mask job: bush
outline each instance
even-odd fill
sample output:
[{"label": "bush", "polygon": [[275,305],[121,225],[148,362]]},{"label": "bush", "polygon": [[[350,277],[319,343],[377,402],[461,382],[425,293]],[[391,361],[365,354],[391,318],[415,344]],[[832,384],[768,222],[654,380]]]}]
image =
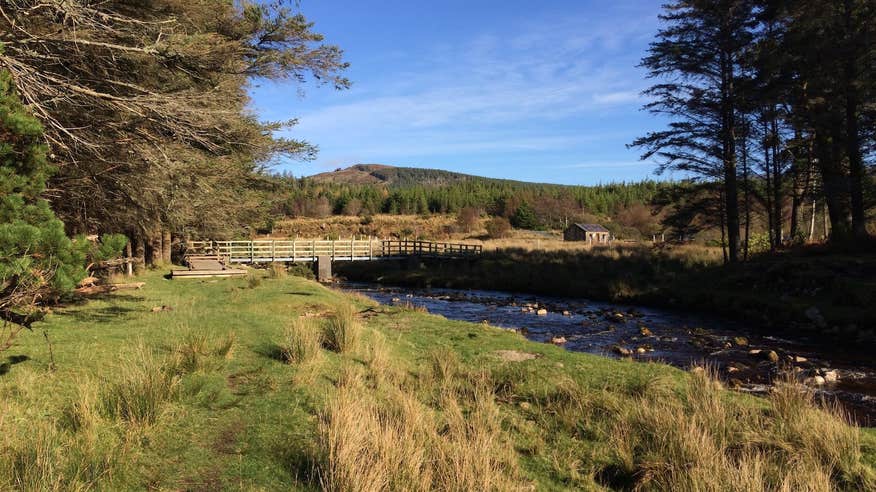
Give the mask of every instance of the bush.
[{"label": "bush", "polygon": [[475,229],[476,226],[480,217],[480,211],[473,207],[467,207],[460,209],[457,216],[456,223],[462,232],[468,233]]},{"label": "bush", "polygon": [[505,217],[495,217],[489,221],[486,225],[488,236],[493,239],[498,239],[507,237],[511,229],[511,224]]}]

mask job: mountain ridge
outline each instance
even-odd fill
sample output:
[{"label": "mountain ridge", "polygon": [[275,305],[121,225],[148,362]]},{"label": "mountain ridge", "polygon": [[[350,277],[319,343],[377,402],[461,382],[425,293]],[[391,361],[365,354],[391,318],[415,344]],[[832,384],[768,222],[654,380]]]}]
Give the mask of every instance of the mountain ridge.
[{"label": "mountain ridge", "polygon": [[313,175],[306,178],[317,183],[324,183],[354,185],[383,185],[389,188],[404,188],[414,186],[436,187],[455,184],[463,182],[472,182],[521,186],[545,186],[565,188],[576,188],[582,185],[575,185],[524,181],[487,177],[433,168],[418,168],[374,163],[370,164],[358,163],[345,168],[338,168],[333,171],[325,172]]}]

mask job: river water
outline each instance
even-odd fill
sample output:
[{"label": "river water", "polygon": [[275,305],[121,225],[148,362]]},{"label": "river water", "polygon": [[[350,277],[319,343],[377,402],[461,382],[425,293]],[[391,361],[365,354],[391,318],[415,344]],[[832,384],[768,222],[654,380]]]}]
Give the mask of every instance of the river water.
[{"label": "river water", "polygon": [[477,290],[423,289],[343,282],[341,289],[363,294],[382,304],[408,304],[424,307],[431,313],[455,320],[489,323],[494,326],[517,330],[531,340],[561,345],[569,350],[593,353],[611,357],[631,357],[638,360],[660,361],[684,368],[704,363],[714,366],[729,386],[740,391],[765,394],[774,378],[790,372],[813,389],[819,397],[840,402],[862,426],[876,426],[876,357],[866,353],[852,354],[815,340],[799,339],[791,340],[760,335],[739,323],[681,312],[576,299]]}]

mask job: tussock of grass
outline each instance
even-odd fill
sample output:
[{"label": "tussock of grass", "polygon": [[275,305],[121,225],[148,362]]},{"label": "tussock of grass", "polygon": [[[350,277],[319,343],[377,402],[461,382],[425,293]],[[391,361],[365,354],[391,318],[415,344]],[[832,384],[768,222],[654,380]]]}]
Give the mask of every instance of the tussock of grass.
[{"label": "tussock of grass", "polygon": [[214,354],[219,357],[227,359],[231,359],[233,356],[234,350],[237,340],[236,332],[229,332],[221,338],[214,350]]},{"label": "tussock of grass", "polygon": [[514,490],[522,487],[515,453],[502,427],[502,417],[493,395],[485,388],[478,392],[472,401],[461,401],[457,395],[449,395],[444,399],[441,412],[430,409],[409,392],[393,387],[382,399],[360,384],[349,384],[341,387],[321,418],[320,435],[324,456],[324,465],[321,471],[321,486],[330,491],[423,490]]},{"label": "tussock of grass", "polygon": [[322,345],[322,337],[321,328],[313,319],[300,317],[294,319],[286,328],[281,346],[281,355],[286,362],[293,363],[303,363],[314,359],[319,356]]},{"label": "tussock of grass", "polygon": [[362,329],[356,317],[356,312],[352,305],[344,303],[338,306],[336,311],[327,321],[324,332],[324,342],[327,348],[339,353],[345,353],[357,350],[360,342]]},{"label": "tussock of grass", "polygon": [[288,273],[287,268],[284,264],[280,263],[271,263],[267,270],[267,274],[268,278],[273,279],[282,279],[287,277]]},{"label": "tussock of grass", "polygon": [[[171,400],[176,396],[179,377],[170,367],[179,368],[189,368],[192,363],[194,351],[183,353],[183,360],[170,366],[159,361],[147,347],[141,343],[130,353],[123,357],[115,379],[109,383],[99,397],[101,412],[106,416],[136,425],[153,425],[161,414],[164,403]],[[198,349],[199,339],[193,337],[186,346],[193,350]]]},{"label": "tussock of grass", "polygon": [[844,416],[833,410],[815,408],[807,390],[791,382],[782,385],[770,396],[767,413],[758,408],[730,403],[727,394],[705,369],[693,372],[690,381],[679,396],[655,398],[651,395],[639,396],[618,415],[609,433],[616,468],[607,468],[602,478],[608,485],[663,490],[720,490],[730,484],[737,490],[832,490],[836,487],[852,490],[872,490],[876,485],[872,472],[861,465],[859,432],[848,424]]},{"label": "tussock of grass", "polygon": [[253,271],[247,272],[246,279],[247,285],[250,289],[254,289],[260,286],[262,282],[262,276],[258,273]]}]

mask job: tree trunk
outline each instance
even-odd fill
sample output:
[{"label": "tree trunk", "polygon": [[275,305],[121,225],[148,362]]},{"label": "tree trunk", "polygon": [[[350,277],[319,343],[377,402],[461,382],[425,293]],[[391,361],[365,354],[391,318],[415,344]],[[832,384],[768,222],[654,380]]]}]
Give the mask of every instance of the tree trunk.
[{"label": "tree trunk", "polygon": [[162,259],[165,264],[170,264],[172,259],[172,236],[169,230],[164,230],[162,233]]},{"label": "tree trunk", "polygon": [[819,160],[823,182],[823,187],[827,210],[830,220],[831,232],[829,236],[831,241],[849,241],[852,236],[852,215],[849,197],[849,178],[843,169],[840,161],[842,153],[835,138],[829,143],[822,138],[820,147],[821,153]]},{"label": "tree trunk", "polygon": [[846,142],[846,151],[849,164],[852,232],[855,237],[864,238],[868,236],[866,228],[866,219],[863,194],[863,184],[865,173],[861,149],[858,116],[859,104],[858,91],[854,83],[858,79],[857,60],[858,49],[854,38],[855,28],[852,17],[852,0],[844,0],[844,7],[846,35],[851,38],[846,43],[850,46],[845,56],[845,72],[846,84],[845,92]]},{"label": "tree trunk", "polygon": [[769,139],[768,141],[769,128],[767,123],[766,114],[764,114],[763,123],[763,137],[764,165],[764,169],[766,181],[765,199],[766,203],[767,227],[768,236],[771,250],[775,250],[776,246],[776,242],[774,236],[774,226],[772,201],[773,197],[771,162],[771,157],[769,149]]},{"label": "tree trunk", "polygon": [[724,173],[724,182],[728,252],[729,262],[735,263],[739,262],[740,233],[736,154],[735,143],[736,138],[734,97],[734,73],[732,56],[726,53],[722,53],[722,141],[722,153]]},{"label": "tree trunk", "polygon": [[144,235],[140,232],[131,235],[133,246],[133,254],[135,261],[135,272],[139,272],[145,267],[146,261],[146,243]]},{"label": "tree trunk", "polygon": [[154,266],[162,262],[162,248],[161,235],[160,231],[152,230],[147,237],[146,254],[146,263],[150,266]]},{"label": "tree trunk", "polygon": [[743,257],[744,261],[748,261],[749,255],[750,236],[751,214],[750,186],[748,154],[748,122],[744,119],[744,136],[741,141],[742,143],[741,155],[742,159],[742,175],[744,190],[744,208],[745,220],[743,246]]},{"label": "tree trunk", "polygon": [[780,149],[780,139],[775,107],[773,108],[771,125],[772,143],[771,147],[773,168],[773,212],[774,217],[773,222],[776,248],[783,246],[783,208],[782,185],[782,161]]}]

